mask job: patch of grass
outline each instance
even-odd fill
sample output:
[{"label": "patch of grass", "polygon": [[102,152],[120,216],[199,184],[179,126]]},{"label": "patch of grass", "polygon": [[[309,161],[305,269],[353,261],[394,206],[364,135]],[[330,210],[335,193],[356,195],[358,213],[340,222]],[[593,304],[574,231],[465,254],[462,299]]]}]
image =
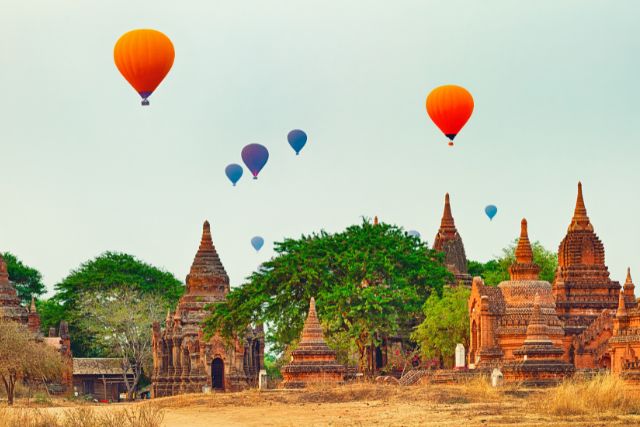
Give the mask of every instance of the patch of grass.
[{"label": "patch of grass", "polygon": [[558,386],[548,391],[540,404],[542,409],[553,415],[560,416],[583,415],[598,416],[609,413],[622,414],[640,414],[640,402],[636,391],[615,375],[598,375],[586,381],[574,380],[566,380]]},{"label": "patch of grass", "polygon": [[45,410],[21,408],[0,408],[0,427],[161,427],[165,412],[156,405],[146,404],[134,407],[99,413],[90,407],[83,407],[66,410],[63,414],[58,416],[50,413]]}]

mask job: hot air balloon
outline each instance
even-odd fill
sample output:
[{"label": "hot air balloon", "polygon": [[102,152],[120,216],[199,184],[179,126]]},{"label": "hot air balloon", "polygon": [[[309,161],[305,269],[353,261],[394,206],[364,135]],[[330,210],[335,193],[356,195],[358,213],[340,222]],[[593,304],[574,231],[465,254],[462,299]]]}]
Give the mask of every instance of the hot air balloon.
[{"label": "hot air balloon", "polygon": [[173,65],[175,54],[173,45],[169,38],[161,32],[150,29],[139,29],[127,32],[118,39],[114,48],[114,60],[117,67],[120,72],[139,94],[142,98],[142,106],[149,105],[148,97],[152,94],[168,73]]},{"label": "hot air balloon", "polygon": [[491,220],[494,218],[497,213],[498,208],[494,205],[489,205],[485,207],[485,212],[486,214],[489,218]]},{"label": "hot air balloon", "polygon": [[406,233],[410,236],[416,237],[416,238],[420,239],[421,236],[419,232],[415,230],[410,230]]},{"label": "hot air balloon", "polygon": [[251,243],[255,250],[258,251],[261,249],[264,244],[264,240],[263,238],[259,236],[256,236],[251,239]]},{"label": "hot air balloon", "polygon": [[254,178],[257,179],[258,174],[265,165],[269,157],[269,153],[267,148],[259,144],[249,144],[242,149],[241,156],[243,161],[247,167],[251,172]]},{"label": "hot air balloon", "polygon": [[225,173],[229,180],[232,182],[233,186],[236,186],[236,184],[242,176],[243,174],[243,167],[237,164],[229,164],[225,169]]},{"label": "hot air balloon", "polygon": [[296,153],[297,156],[301,150],[305,145],[307,141],[307,135],[304,131],[297,129],[290,131],[287,137],[289,143]]},{"label": "hot air balloon", "polygon": [[474,109],[474,103],[473,98],[467,90],[459,86],[453,85],[445,85],[436,88],[429,94],[426,100],[426,109],[431,119],[442,132],[450,139],[449,144],[452,147],[454,139],[469,119]]}]

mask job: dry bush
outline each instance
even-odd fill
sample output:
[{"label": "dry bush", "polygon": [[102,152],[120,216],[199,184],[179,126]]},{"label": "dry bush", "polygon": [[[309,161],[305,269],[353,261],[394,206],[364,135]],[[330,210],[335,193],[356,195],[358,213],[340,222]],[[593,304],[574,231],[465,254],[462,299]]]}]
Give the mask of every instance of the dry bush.
[{"label": "dry bush", "polygon": [[156,405],[144,404],[132,408],[116,409],[109,411],[97,411],[88,407],[77,408],[66,410],[62,416],[53,415],[44,410],[22,408],[16,409],[0,408],[0,427],[160,427],[164,418],[164,411]]},{"label": "dry bush", "polygon": [[35,409],[20,408],[18,409],[0,408],[0,427],[54,427],[63,426],[57,416],[46,411]]},{"label": "dry bush", "polygon": [[632,390],[625,382],[615,375],[606,374],[596,376],[588,380],[566,380],[558,386],[548,391],[540,404],[542,409],[553,415],[563,416],[570,415],[597,415],[606,413],[627,414],[640,414],[640,401],[637,396],[633,396]]}]

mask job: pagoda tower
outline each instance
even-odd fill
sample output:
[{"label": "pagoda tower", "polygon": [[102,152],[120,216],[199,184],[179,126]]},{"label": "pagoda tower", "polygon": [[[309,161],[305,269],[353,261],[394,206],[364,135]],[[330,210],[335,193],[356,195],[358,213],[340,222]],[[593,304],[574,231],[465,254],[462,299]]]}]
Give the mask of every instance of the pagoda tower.
[{"label": "pagoda tower", "polygon": [[461,237],[457,230],[451,211],[450,200],[448,192],[445,196],[445,202],[443,214],[440,227],[435,237],[434,241],[433,250],[445,253],[445,265],[455,277],[455,285],[461,283],[466,286],[471,286],[472,278],[468,273],[467,260],[463,242]]},{"label": "pagoda tower", "polygon": [[18,322],[27,326],[29,318],[29,313],[27,309],[21,305],[21,301],[17,295],[17,291],[9,280],[9,277],[6,263],[0,254],[0,319],[5,319]]},{"label": "pagoda tower", "polygon": [[560,244],[558,254],[558,267],[553,285],[553,294],[555,298],[558,315],[565,325],[567,335],[577,335],[583,332],[605,309],[615,311],[618,305],[618,297],[621,287],[619,283],[610,279],[608,269],[605,263],[605,255],[604,246],[596,234],[588,216],[584,202],[581,183],[578,183],[578,192],[575,210],[566,235]]},{"label": "pagoda tower", "polygon": [[311,297],[309,311],[301,334],[301,338],[297,348],[292,353],[292,361],[281,369],[284,380],[282,386],[286,388],[302,388],[311,383],[336,384],[342,381],[346,368],[336,362],[336,352],[328,347],[323,336],[323,332],[316,313],[315,299]]},{"label": "pagoda tower", "polygon": [[213,244],[209,222],[204,221],[200,245],[186,279],[186,292],[180,299],[174,313],[167,312],[164,331],[158,322],[154,323],[152,336],[153,356],[152,393],[153,397],[161,397],[193,392],[201,392],[207,388],[222,391],[235,391],[245,389],[256,383],[259,371],[263,368],[264,338],[261,327],[252,328],[248,327],[244,336],[236,337],[230,344],[217,334],[207,340],[202,329],[203,322],[209,313],[207,306],[224,300],[230,289],[229,278]]}]

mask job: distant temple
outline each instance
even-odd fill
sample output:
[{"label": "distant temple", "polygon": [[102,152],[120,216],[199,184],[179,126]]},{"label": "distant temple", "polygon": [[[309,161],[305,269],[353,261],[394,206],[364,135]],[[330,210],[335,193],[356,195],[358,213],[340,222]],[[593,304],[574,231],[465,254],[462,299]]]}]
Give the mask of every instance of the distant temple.
[{"label": "distant temple", "polygon": [[164,331],[156,321],[153,326],[152,344],[153,350],[152,397],[160,397],[192,392],[202,392],[205,387],[221,391],[237,391],[256,385],[259,373],[264,366],[264,335],[261,327],[255,328],[248,328],[245,336],[237,338],[230,343],[226,341],[219,335],[215,335],[208,340],[204,338],[202,323],[209,312],[204,307],[210,304],[223,301],[230,290],[229,278],[220,260],[212,241],[209,223],[205,221],[201,242],[186,280],[186,293],[182,296],[174,313],[168,313]]},{"label": "distant temple", "polygon": [[445,253],[445,260],[444,262],[446,266],[454,276],[456,285],[460,283],[467,286],[471,285],[472,279],[468,272],[467,259],[463,242],[461,237],[456,228],[453,216],[452,217],[449,194],[445,194],[445,204],[440,227],[435,237],[433,249]]},{"label": "distant temple", "polygon": [[313,383],[330,384],[336,384],[343,381],[345,366],[336,362],[336,351],[330,349],[325,342],[322,329],[317,316],[314,298],[311,298],[309,310],[297,348],[292,353],[292,358],[290,363],[284,366],[281,370],[284,380],[282,384],[283,388],[301,388]]},{"label": "distant temple", "polygon": [[480,368],[498,366],[503,368],[506,379],[534,384],[554,382],[578,369],[608,368],[624,377],[640,381],[640,312],[635,296],[635,288],[628,270],[624,287],[610,279],[605,260],[604,246],[595,233],[587,214],[582,192],[582,186],[579,182],[575,210],[567,234],[560,244],[558,256],[558,267],[553,285],[538,279],[539,267],[534,264],[525,221],[523,219],[521,234],[516,251],[516,261],[510,269],[511,280],[500,284],[496,287],[485,286],[480,278],[474,278],[469,303],[471,342],[468,355],[469,365]]}]

